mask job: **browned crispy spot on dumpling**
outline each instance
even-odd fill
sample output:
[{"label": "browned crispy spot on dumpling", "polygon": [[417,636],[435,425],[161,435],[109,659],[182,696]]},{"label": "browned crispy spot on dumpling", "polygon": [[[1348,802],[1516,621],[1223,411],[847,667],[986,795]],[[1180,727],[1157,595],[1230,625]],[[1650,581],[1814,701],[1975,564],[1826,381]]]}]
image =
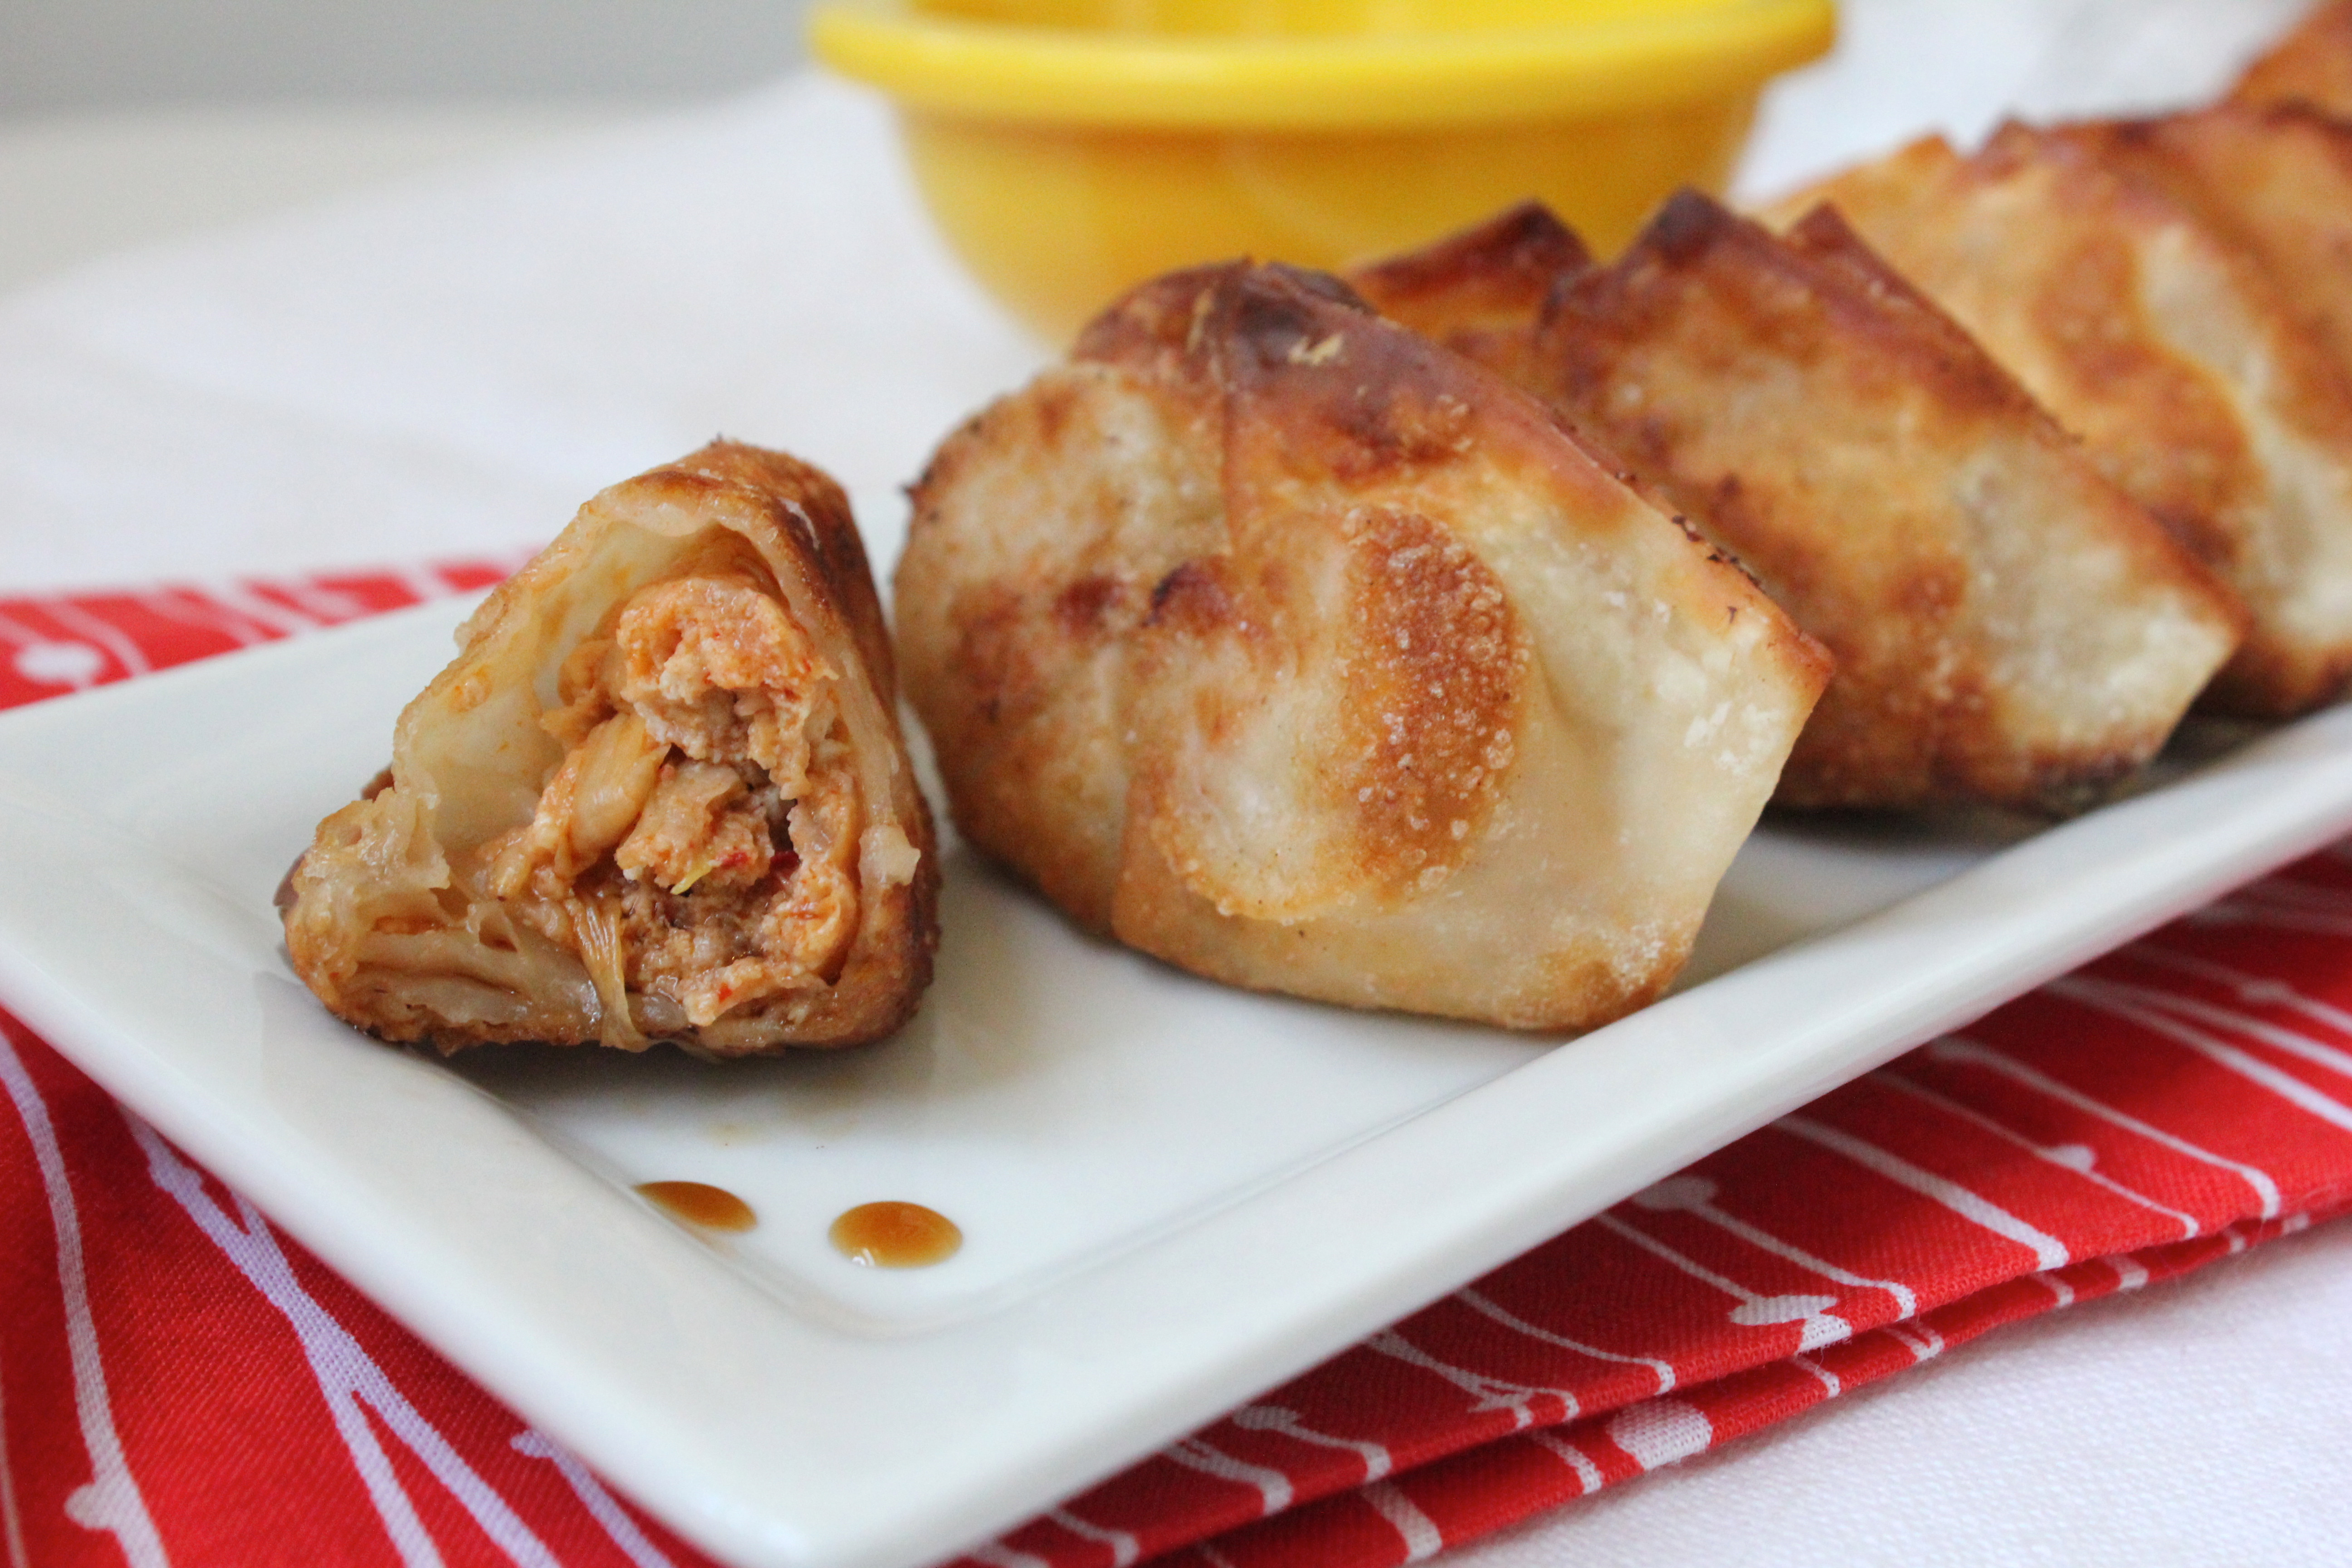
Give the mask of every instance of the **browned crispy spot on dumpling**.
[{"label": "browned crispy spot on dumpling", "polygon": [[1246,986],[1536,1027],[1591,1026],[1655,996],[1680,965],[1714,885],[1750,824],[1825,672],[1820,654],[1744,577],[1603,471],[1536,403],[1386,321],[1329,279],[1239,265],[1174,275],[1139,289],[1089,328],[1071,360],[979,416],[947,442],[924,478],[897,586],[902,655],[962,831],[1087,923],[1187,969]]},{"label": "browned crispy spot on dumpling", "polygon": [[1416,251],[1360,268],[1349,276],[1351,286],[1383,314],[1524,385],[1519,362],[1529,347],[1529,331],[1555,289],[1593,264],[1582,241],[1542,204],[1529,201],[1507,210],[1486,222]]},{"label": "browned crispy spot on dumpling", "polygon": [[2155,179],[2110,153],[2098,134],[2007,126],[1969,158],[1932,138],[1801,194],[1778,210],[1784,218],[1832,204],[1874,247],[1972,334],[2072,433],[2105,474],[2158,518],[2239,596],[2252,617],[2248,637],[2207,693],[2208,704],[2252,716],[2284,717],[2333,699],[2352,674],[2352,380],[2302,328],[2258,262]]},{"label": "browned crispy spot on dumpling", "polygon": [[1534,353],[1545,393],[1751,569],[1780,605],[1836,655],[1837,673],[1794,751],[1778,794],[1789,805],[1895,807],[1973,800],[2038,810],[2078,808],[2152,756],[2239,639],[2242,614],[2231,597],[2139,508],[2099,474],[2035,403],[1960,330],[1822,208],[1782,240],[1695,193],[1682,193],[1613,267],[1586,272],[1556,296]]}]

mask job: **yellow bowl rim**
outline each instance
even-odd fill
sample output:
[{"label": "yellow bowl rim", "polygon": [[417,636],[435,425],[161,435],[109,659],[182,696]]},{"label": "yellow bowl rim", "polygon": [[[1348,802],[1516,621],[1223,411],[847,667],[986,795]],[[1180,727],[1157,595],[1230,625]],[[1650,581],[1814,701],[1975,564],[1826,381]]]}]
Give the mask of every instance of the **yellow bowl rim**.
[{"label": "yellow bowl rim", "polygon": [[1753,89],[1772,75],[1824,53],[1836,37],[1835,0],[1731,0],[1708,7],[1539,27],[1403,35],[1202,37],[1006,25],[920,16],[904,0],[825,0],[810,14],[811,50],[834,69],[887,90],[906,109],[944,116],[1042,124],[1198,130],[1381,130],[1602,116],[1672,106]]}]

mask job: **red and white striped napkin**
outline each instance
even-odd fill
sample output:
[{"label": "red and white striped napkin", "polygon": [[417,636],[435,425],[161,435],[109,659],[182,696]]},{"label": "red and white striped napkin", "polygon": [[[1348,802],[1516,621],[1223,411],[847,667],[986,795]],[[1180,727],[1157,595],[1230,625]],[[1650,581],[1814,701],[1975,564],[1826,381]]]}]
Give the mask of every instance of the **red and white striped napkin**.
[{"label": "red and white striped napkin", "polygon": [[[970,1555],[991,1568],[1115,1568],[1172,1554],[1214,1568],[1387,1568],[1737,1437],[1925,1361],[2001,1324],[2184,1273],[2352,1206],[2352,857],[2340,847],[2266,879],[1772,1123]],[[17,1022],[0,1018],[0,1546],[10,1567],[95,1564],[705,1564],[705,1559],[488,1396],[126,1111]],[[0,603],[0,705],[29,701],[495,580],[512,562],[472,562],[418,571]]]}]

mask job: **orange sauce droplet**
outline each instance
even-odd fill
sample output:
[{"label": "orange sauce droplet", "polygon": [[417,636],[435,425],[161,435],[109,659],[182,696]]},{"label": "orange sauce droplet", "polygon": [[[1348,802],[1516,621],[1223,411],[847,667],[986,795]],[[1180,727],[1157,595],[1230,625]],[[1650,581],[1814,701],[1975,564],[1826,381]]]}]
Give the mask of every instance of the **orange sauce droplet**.
[{"label": "orange sauce droplet", "polygon": [[639,1184],[635,1190],[668,1213],[693,1225],[712,1230],[740,1232],[755,1227],[758,1215],[745,1200],[724,1188],[692,1181],[658,1181]]},{"label": "orange sauce droplet", "polygon": [[962,1232],[950,1218],[923,1205],[906,1202],[887,1201],[865,1204],[849,1209],[835,1219],[827,1233],[833,1245],[854,1263],[867,1267],[897,1268],[923,1267],[940,1263],[956,1253],[962,1244]]}]

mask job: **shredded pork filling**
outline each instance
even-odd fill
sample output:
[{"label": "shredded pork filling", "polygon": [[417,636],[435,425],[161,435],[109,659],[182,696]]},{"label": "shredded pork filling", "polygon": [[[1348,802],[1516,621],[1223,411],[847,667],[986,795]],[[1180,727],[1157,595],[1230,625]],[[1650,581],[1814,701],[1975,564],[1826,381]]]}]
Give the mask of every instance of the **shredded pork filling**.
[{"label": "shredded pork filling", "polygon": [[486,887],[526,924],[581,954],[604,1004],[607,1037],[624,1044],[639,1036],[627,997],[667,998],[695,1026],[782,994],[830,983],[837,974],[856,925],[860,800],[832,690],[838,676],[785,610],[763,566],[745,547],[723,542],[626,600],[601,634],[583,642],[563,665],[557,707],[541,721],[566,750],[544,784],[531,821],[484,846]]}]

